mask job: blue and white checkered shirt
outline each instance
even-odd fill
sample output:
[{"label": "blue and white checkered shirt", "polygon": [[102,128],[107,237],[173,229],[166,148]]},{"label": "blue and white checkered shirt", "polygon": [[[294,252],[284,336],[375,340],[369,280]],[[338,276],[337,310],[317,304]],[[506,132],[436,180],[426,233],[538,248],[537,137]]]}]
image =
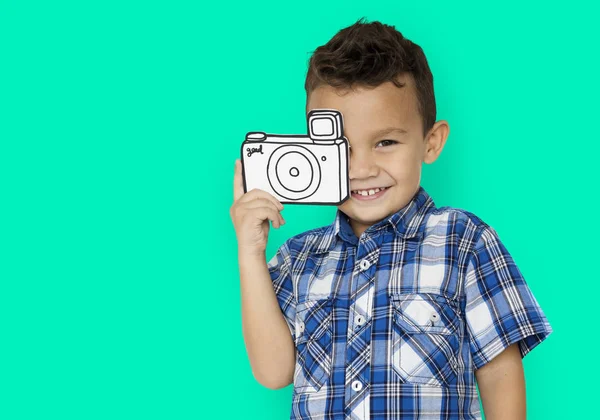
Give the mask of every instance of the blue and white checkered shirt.
[{"label": "blue and white checkered shirt", "polygon": [[291,419],[481,419],[481,413],[474,372],[516,341],[523,357],[547,337],[553,330],[516,265],[494,229],[470,212],[450,207],[437,208],[429,195],[421,186],[410,203],[396,213],[368,228],[358,241],[344,213],[338,210],[333,224],[305,232],[285,241],[268,264],[277,299],[288,325],[297,349]]}]

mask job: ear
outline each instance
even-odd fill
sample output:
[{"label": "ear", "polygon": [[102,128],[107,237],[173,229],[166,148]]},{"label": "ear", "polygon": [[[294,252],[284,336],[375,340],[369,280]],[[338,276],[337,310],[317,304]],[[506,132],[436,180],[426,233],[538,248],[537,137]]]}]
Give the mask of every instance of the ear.
[{"label": "ear", "polygon": [[440,155],[449,134],[449,125],[447,121],[443,120],[438,120],[430,130],[425,140],[425,146],[423,156],[423,162],[430,164],[437,160],[438,156]]}]

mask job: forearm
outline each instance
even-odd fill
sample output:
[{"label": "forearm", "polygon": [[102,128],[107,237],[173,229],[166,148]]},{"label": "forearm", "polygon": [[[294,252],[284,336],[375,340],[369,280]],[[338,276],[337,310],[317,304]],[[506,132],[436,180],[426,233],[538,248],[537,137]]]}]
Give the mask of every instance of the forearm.
[{"label": "forearm", "polygon": [[239,253],[239,260],[241,289],[243,334],[247,351],[255,378],[263,385],[272,389],[280,388],[291,383],[295,364],[295,346],[288,327],[277,301],[264,255],[260,256],[250,256]]}]

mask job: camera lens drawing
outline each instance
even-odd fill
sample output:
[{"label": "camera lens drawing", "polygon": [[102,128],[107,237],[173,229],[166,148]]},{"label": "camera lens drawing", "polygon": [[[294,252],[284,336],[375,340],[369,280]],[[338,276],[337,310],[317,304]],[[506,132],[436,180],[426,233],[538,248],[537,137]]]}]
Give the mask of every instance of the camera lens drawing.
[{"label": "camera lens drawing", "polygon": [[269,182],[274,191],[282,197],[291,200],[299,200],[309,197],[315,193],[320,185],[321,177],[321,171],[318,160],[311,151],[304,147],[295,145],[286,145],[275,150],[270,156],[267,167],[267,174]]}]

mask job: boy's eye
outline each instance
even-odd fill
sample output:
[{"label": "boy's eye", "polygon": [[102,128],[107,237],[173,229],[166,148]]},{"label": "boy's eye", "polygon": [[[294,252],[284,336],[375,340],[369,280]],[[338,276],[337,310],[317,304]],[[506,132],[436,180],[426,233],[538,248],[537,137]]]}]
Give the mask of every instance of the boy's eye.
[{"label": "boy's eye", "polygon": [[379,144],[384,144],[384,146],[387,145],[395,144],[398,142],[394,140],[383,140],[378,143]]}]

